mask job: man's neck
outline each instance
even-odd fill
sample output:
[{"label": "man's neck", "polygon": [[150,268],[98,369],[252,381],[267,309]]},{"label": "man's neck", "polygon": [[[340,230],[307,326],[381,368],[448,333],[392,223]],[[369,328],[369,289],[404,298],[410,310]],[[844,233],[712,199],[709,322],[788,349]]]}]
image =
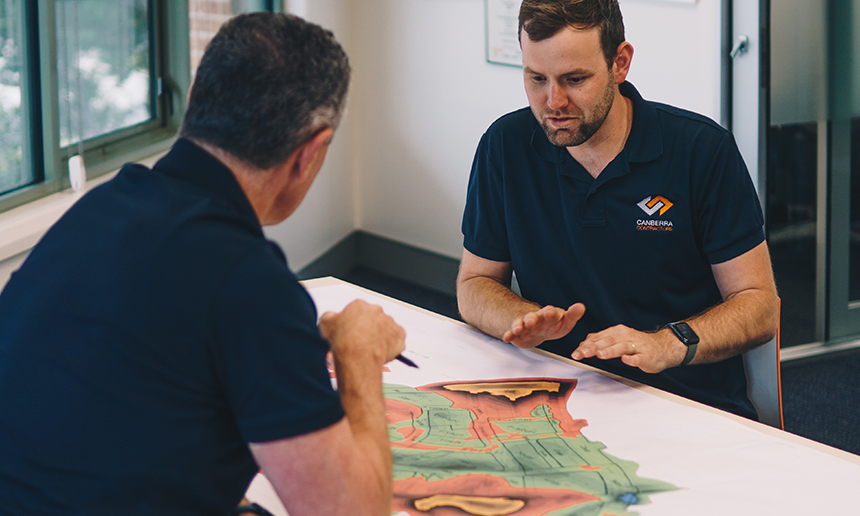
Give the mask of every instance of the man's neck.
[{"label": "man's neck", "polygon": [[586,142],[578,146],[566,147],[571,156],[586,169],[586,170],[595,180],[608,164],[623,150],[632,127],[633,113],[632,101],[617,91],[609,113],[600,129]]},{"label": "man's neck", "polygon": [[261,225],[267,225],[273,223],[267,219],[266,215],[271,209],[276,200],[276,195],[280,189],[271,186],[275,175],[272,170],[264,170],[258,169],[220,148],[203,141],[192,139],[190,140],[221,162],[233,175],[252,207]]}]

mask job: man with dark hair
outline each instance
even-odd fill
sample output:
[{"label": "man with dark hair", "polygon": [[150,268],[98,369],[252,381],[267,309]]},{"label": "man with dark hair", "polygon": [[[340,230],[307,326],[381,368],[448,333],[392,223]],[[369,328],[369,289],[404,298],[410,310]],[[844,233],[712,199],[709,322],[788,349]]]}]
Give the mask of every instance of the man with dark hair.
[{"label": "man with dark hair", "polygon": [[[321,166],[344,105],[350,71],[346,56],[330,32],[292,16],[258,12],[233,18],[212,40],[198,70],[180,140],[152,169],[127,164],[114,179],[88,193],[45,236],[10,280],[0,298],[0,514],[153,515],[229,514],[261,467],[292,515],[389,515],[392,473],[381,381],[382,366],[404,349],[404,331],[378,308],[358,301],[318,319],[311,299],[290,271],[279,247],[265,239],[261,226],[282,221],[299,205]],[[325,360],[329,350],[333,353],[339,391],[332,388]]]},{"label": "man with dark hair", "polygon": [[[484,134],[474,160],[463,222],[464,250],[458,282],[458,301],[463,319],[487,333],[518,346],[542,348],[746,417],[757,418],[747,394],[741,353],[772,339],[778,320],[778,301],[763,231],[763,218],[756,193],[732,135],[709,119],[684,110],[644,100],[627,79],[634,48],[625,40],[622,16],[616,0],[524,0],[519,20],[525,90],[531,107],[502,116]],[[514,272],[522,295],[510,290]]]}]

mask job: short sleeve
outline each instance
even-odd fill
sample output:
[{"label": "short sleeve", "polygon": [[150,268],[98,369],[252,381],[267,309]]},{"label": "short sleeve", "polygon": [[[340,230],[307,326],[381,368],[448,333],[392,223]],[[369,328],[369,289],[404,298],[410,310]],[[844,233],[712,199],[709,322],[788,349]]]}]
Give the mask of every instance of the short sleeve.
[{"label": "short sleeve", "polygon": [[491,136],[487,132],[481,139],[475,155],[470,176],[462,225],[465,249],[478,256],[490,260],[504,262],[512,261],[506,227],[504,189],[504,183],[502,175],[492,161]]},{"label": "short sleeve", "polygon": [[748,171],[732,135],[726,131],[713,152],[709,154],[711,164],[701,164],[702,173],[698,176],[694,170],[694,181],[698,230],[701,240],[700,244],[710,263],[715,264],[727,261],[743,254],[764,241],[763,218],[760,202]]},{"label": "short sleeve", "polygon": [[329,347],[316,326],[316,310],[310,297],[289,270],[279,251],[264,244],[245,254],[233,269],[215,301],[211,324],[215,332],[213,352],[226,398],[233,411],[244,439],[248,442],[265,442],[294,436],[324,428],[340,420],[344,415],[338,394],[332,387],[325,360]]}]

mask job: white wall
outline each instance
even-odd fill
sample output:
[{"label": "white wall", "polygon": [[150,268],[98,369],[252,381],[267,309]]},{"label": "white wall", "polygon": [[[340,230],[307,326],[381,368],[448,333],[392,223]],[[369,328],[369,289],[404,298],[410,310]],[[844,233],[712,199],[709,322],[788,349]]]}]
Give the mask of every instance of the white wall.
[{"label": "white wall", "polygon": [[520,69],[485,63],[484,0],[361,0],[354,18],[354,57],[356,64],[354,160],[358,170],[358,226],[373,233],[452,256],[459,256],[461,245],[460,222],[471,160],[480,135],[494,119],[506,112],[524,106]]},{"label": "white wall", "polygon": [[694,3],[679,3],[666,0],[619,0],[625,22],[626,38],[634,46],[634,56],[632,69],[628,78],[646,99],[667,103],[700,113],[719,121],[721,100],[720,93],[721,73],[720,69],[721,27],[721,0],[698,0]]},{"label": "white wall", "polygon": [[[350,149],[350,140],[355,131],[353,111],[357,100],[353,90],[348,101],[347,111],[329,149],[325,163],[304,201],[292,216],[279,225],[266,228],[266,235],[279,243],[287,255],[291,268],[298,270],[318,257],[355,228],[355,194],[356,184]],[[332,31],[350,56],[353,52],[350,46],[350,36],[354,25],[350,23],[348,0],[292,0],[287,3],[288,10]]]},{"label": "white wall", "polygon": [[26,258],[29,253],[25,252],[10,257],[6,259],[0,260],[0,289],[1,291],[8,281],[12,273],[19,268]]},{"label": "white wall", "polygon": [[[485,62],[484,0],[352,0],[351,53],[356,72],[352,98],[353,145],[350,157],[356,174],[356,226],[367,231],[453,257],[459,257],[462,247],[460,225],[471,161],[481,134],[496,117],[527,104],[520,69]],[[620,0],[629,39],[635,48],[631,80],[645,97],[678,105],[717,119],[720,105],[720,0],[699,0],[695,5],[655,0]]]}]

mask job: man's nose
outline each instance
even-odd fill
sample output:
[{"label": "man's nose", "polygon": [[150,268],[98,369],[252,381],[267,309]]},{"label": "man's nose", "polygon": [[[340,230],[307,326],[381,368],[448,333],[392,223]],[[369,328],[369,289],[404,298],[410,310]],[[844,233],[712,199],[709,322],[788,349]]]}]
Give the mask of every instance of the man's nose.
[{"label": "man's nose", "polygon": [[562,109],[567,105],[568,101],[565,91],[558,83],[550,83],[549,92],[547,102],[548,108],[554,110]]}]

